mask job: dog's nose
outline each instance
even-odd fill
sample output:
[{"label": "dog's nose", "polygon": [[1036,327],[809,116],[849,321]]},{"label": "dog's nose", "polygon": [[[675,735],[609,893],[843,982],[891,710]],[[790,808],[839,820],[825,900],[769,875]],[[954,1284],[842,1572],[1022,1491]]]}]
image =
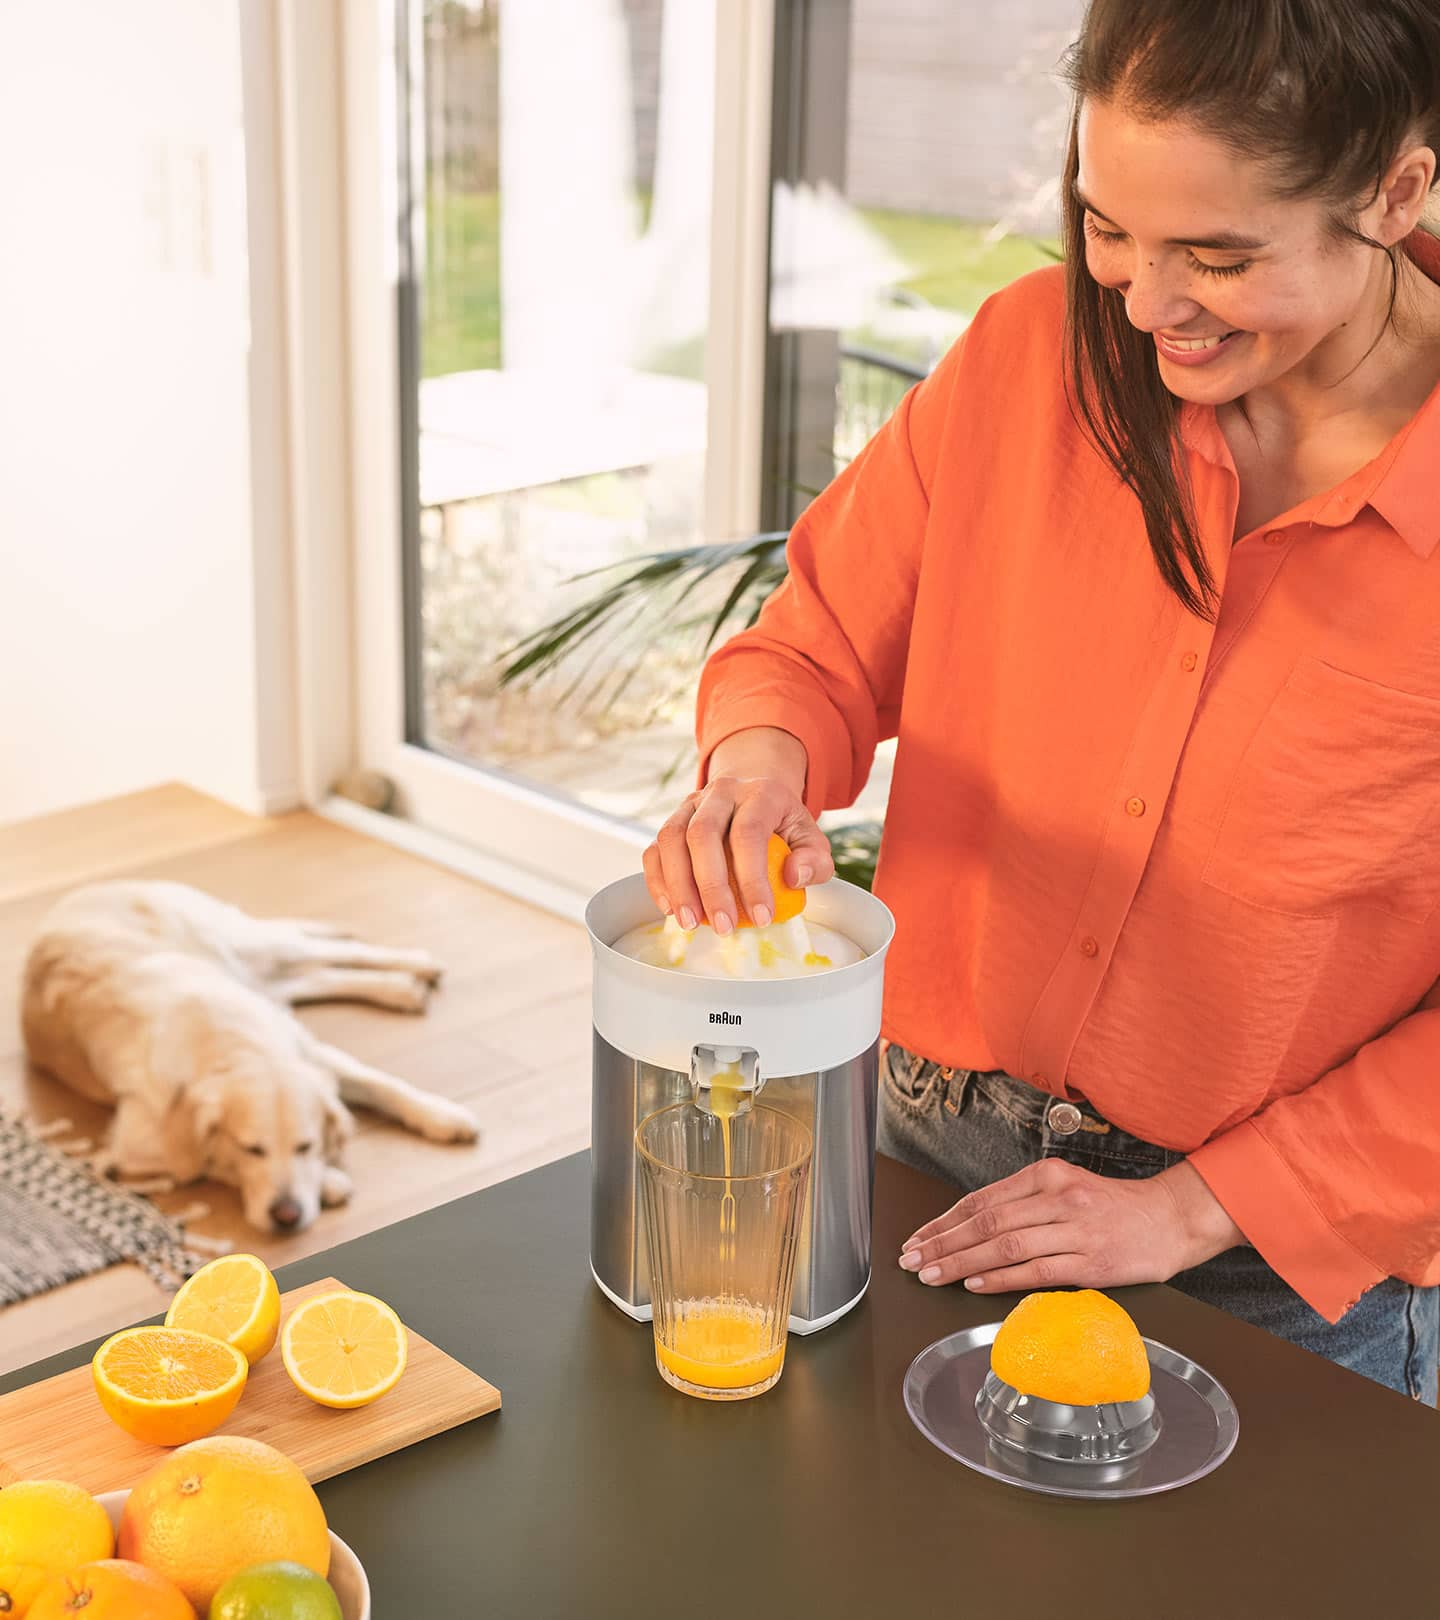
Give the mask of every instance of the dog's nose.
[{"label": "dog's nose", "polygon": [[272,1202],[268,1210],[269,1217],[276,1227],[283,1229],[291,1229],[299,1223],[302,1213],[301,1207],[295,1200],[287,1195],[282,1195]]}]

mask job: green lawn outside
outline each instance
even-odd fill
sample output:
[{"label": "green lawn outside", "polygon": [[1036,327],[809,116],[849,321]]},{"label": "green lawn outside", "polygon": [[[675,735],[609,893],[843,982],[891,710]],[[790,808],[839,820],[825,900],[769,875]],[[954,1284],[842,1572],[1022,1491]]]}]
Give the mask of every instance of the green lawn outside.
[{"label": "green lawn outside", "polygon": [[[500,366],[499,199],[497,193],[450,193],[431,194],[426,223],[428,264],[422,325],[422,368],[425,376]],[[1011,236],[994,243],[985,241],[986,227],[949,218],[864,209],[861,216],[913,272],[901,285],[942,310],[971,316],[986,296],[1028,271],[1055,262],[1038,240]],[[704,343],[697,342],[660,362],[660,370],[699,377]],[[910,345],[886,342],[882,330],[867,329],[847,334],[852,340],[908,352]],[[638,200],[642,222],[648,198]]]},{"label": "green lawn outside", "polygon": [[501,363],[500,338],[499,193],[449,193],[429,197],[426,218],[427,270],[422,306],[421,360],[423,376],[436,376],[465,370],[498,369]]},{"label": "green lawn outside", "polygon": [[1055,262],[1056,242],[1009,235],[994,243],[984,240],[990,227],[942,217],[862,209],[863,220],[886,240],[894,254],[913,269],[911,276],[900,285],[938,308],[973,315],[985,298],[1027,272]]}]

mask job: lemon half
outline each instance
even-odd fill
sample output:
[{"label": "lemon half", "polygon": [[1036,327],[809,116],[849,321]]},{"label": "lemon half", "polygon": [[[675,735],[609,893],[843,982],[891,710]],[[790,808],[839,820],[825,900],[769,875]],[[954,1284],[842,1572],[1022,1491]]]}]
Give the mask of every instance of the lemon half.
[{"label": "lemon half", "polygon": [[279,1331],[280,1301],[278,1286],[268,1267],[253,1254],[229,1254],[209,1262],[184,1283],[172,1300],[164,1325],[208,1334],[240,1350],[252,1367],[272,1349]]},{"label": "lemon half", "polygon": [[404,1371],[408,1354],[407,1332],[394,1310],[372,1295],[341,1290],[302,1301],[287,1321],[281,1336],[282,1359],[292,1381],[307,1397],[325,1406],[344,1409],[368,1405],[392,1389]]}]

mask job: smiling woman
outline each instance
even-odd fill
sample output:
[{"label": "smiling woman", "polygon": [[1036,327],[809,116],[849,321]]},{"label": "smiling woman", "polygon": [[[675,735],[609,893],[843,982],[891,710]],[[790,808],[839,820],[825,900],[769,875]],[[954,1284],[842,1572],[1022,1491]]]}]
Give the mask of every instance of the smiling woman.
[{"label": "smiling woman", "polygon": [[1440,1330],[1440,691],[1440,535],[1433,470],[1440,459],[1440,246],[1421,226],[1440,147],[1440,9],[1430,0],[1093,1],[1067,66],[1075,97],[1064,189],[1068,259],[989,298],[960,341],[790,532],[787,579],[750,629],[711,655],[699,692],[702,773],[645,858],[656,905],[716,915],[767,902],[762,851],[776,829],[792,847],[797,885],[830,875],[816,815],[854,801],[880,739],[899,738],[874,890],[897,918],[886,974],[879,1142],[890,1154],[948,1179],[962,1197],[915,1232],[897,1259],[923,1283],[995,1292],[1162,1281],[1433,1405]]},{"label": "smiling woman", "polygon": [[[1068,252],[1070,384],[1081,415],[1116,470],[1140,500],[1152,549],[1163,576],[1186,604],[1214,609],[1219,598],[1170,449],[1182,403],[1264,405],[1256,394],[1285,380],[1282,393],[1333,412],[1327,391],[1340,385],[1380,346],[1405,341],[1394,323],[1402,293],[1416,304],[1414,329],[1433,329],[1440,296],[1398,246],[1415,227],[1432,184],[1440,141],[1440,65],[1435,8],[1424,0],[1356,8],[1322,0],[1233,6],[1222,28],[1209,8],[1179,8],[1165,0],[1095,0],[1066,68],[1076,99],[1065,172],[1064,233]],[[1401,426],[1429,391],[1424,360],[1388,391],[1399,400]],[[1372,366],[1362,382],[1367,392],[1387,368]]]}]

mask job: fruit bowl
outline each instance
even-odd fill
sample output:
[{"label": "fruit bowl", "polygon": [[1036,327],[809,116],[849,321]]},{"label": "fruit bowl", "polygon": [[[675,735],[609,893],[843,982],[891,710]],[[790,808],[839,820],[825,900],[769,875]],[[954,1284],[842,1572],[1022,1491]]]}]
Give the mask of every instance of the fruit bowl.
[{"label": "fruit bowl", "polygon": [[[348,1545],[331,1531],[329,1535],[331,1554],[331,1563],[328,1578],[339,1600],[343,1620],[371,1620],[371,1604],[368,1580],[360,1562]],[[117,1531],[124,1506],[130,1494],[128,1490],[101,1493],[95,1498],[105,1510]]]}]

